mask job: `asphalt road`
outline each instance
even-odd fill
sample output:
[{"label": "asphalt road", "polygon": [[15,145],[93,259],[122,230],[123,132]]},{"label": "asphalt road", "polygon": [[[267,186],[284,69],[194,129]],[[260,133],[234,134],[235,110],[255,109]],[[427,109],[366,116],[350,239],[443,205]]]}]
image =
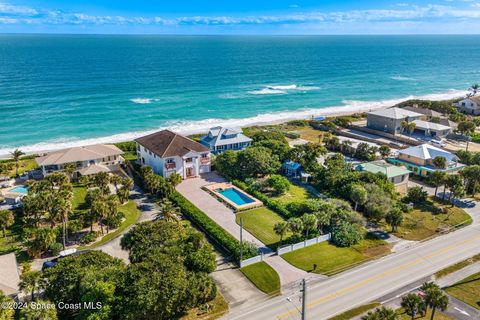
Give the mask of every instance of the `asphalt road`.
[{"label": "asphalt road", "polygon": [[[325,319],[360,305],[373,301],[405,286],[428,276],[450,265],[468,258],[475,254],[480,253],[480,227],[477,223],[470,226],[454,232],[417,245],[404,251],[390,255],[378,260],[348,271],[324,281],[310,284],[307,289],[307,319]],[[286,292],[282,295],[257,305],[242,309],[234,309],[224,319],[257,319],[261,320],[272,319],[288,320],[293,319],[300,319],[299,309],[301,305],[297,294],[292,296],[290,292]],[[473,211],[478,215],[478,206],[467,211]]]}]

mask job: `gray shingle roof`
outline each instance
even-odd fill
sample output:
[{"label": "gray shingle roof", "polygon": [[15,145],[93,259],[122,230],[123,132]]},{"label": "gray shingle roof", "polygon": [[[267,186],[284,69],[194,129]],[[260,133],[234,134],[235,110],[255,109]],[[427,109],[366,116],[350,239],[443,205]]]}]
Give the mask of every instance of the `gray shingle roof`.
[{"label": "gray shingle roof", "polygon": [[415,112],[395,107],[394,108],[382,109],[375,111],[370,112],[367,114],[369,114],[395,119],[403,119],[409,117],[420,117],[423,115],[422,114]]},{"label": "gray shingle roof", "polygon": [[41,166],[46,165],[56,165],[70,163],[80,161],[87,161],[99,159],[104,158],[109,156],[122,155],[124,152],[114,145],[104,144],[93,145],[80,147],[74,147],[51,152],[43,156],[36,158],[36,162]]},{"label": "gray shingle roof", "polygon": [[399,151],[399,154],[403,154],[418,158],[425,160],[433,159],[438,156],[444,157],[448,161],[456,161],[457,157],[453,154],[447,151],[428,144],[424,144],[415,146]]}]

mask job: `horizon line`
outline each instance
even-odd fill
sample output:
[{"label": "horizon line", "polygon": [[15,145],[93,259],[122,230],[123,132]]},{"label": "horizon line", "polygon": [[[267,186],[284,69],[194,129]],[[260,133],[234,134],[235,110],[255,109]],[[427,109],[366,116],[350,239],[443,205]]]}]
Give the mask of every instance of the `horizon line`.
[{"label": "horizon line", "polygon": [[367,33],[363,34],[349,33],[327,34],[255,34],[243,33],[235,34],[210,33],[202,34],[174,33],[95,33],[82,33],[60,32],[0,32],[0,35],[77,35],[81,36],[96,35],[121,36],[198,36],[200,37],[205,36],[229,36],[236,37],[234,36],[269,37],[295,36],[304,37],[329,36],[480,36],[480,33]]}]

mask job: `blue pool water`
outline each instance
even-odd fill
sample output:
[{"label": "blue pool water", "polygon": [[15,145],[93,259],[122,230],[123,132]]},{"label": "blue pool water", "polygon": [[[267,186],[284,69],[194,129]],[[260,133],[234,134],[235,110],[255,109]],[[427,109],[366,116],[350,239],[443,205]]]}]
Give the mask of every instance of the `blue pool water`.
[{"label": "blue pool water", "polygon": [[27,187],[23,186],[18,186],[14,188],[9,191],[10,192],[14,193],[18,193],[27,194],[28,192],[28,191]]},{"label": "blue pool water", "polygon": [[219,192],[222,195],[239,206],[250,203],[254,202],[254,200],[243,193],[234,188],[229,188]]}]

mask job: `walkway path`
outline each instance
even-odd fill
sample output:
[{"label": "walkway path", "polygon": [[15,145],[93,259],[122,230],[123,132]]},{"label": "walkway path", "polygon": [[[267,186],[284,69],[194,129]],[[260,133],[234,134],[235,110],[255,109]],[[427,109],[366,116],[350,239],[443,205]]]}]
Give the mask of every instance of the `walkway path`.
[{"label": "walkway path", "polygon": [[[240,240],[240,228],[236,221],[236,217],[234,212],[216,199],[207,192],[202,189],[203,186],[214,183],[225,182],[224,178],[213,172],[204,175],[199,178],[189,179],[182,182],[177,188],[180,193],[215,221],[223,228],[237,239]],[[265,256],[264,261],[273,267],[278,273],[283,286],[300,279],[314,276],[317,277],[322,277],[322,276],[310,274],[291,265],[247,231],[243,229],[243,240],[253,242]]]},{"label": "walkway path", "polygon": [[[141,212],[141,215],[136,224],[141,222],[153,220],[160,211],[159,206],[155,202],[145,195],[145,193],[138,187],[136,185],[130,194],[130,198],[134,201]],[[118,235],[110,241],[106,243],[95,248],[94,250],[100,250],[112,256],[122,259],[124,262],[129,263],[128,252],[122,249],[120,243],[122,236],[130,230],[135,224],[134,224],[124,230]]]}]

